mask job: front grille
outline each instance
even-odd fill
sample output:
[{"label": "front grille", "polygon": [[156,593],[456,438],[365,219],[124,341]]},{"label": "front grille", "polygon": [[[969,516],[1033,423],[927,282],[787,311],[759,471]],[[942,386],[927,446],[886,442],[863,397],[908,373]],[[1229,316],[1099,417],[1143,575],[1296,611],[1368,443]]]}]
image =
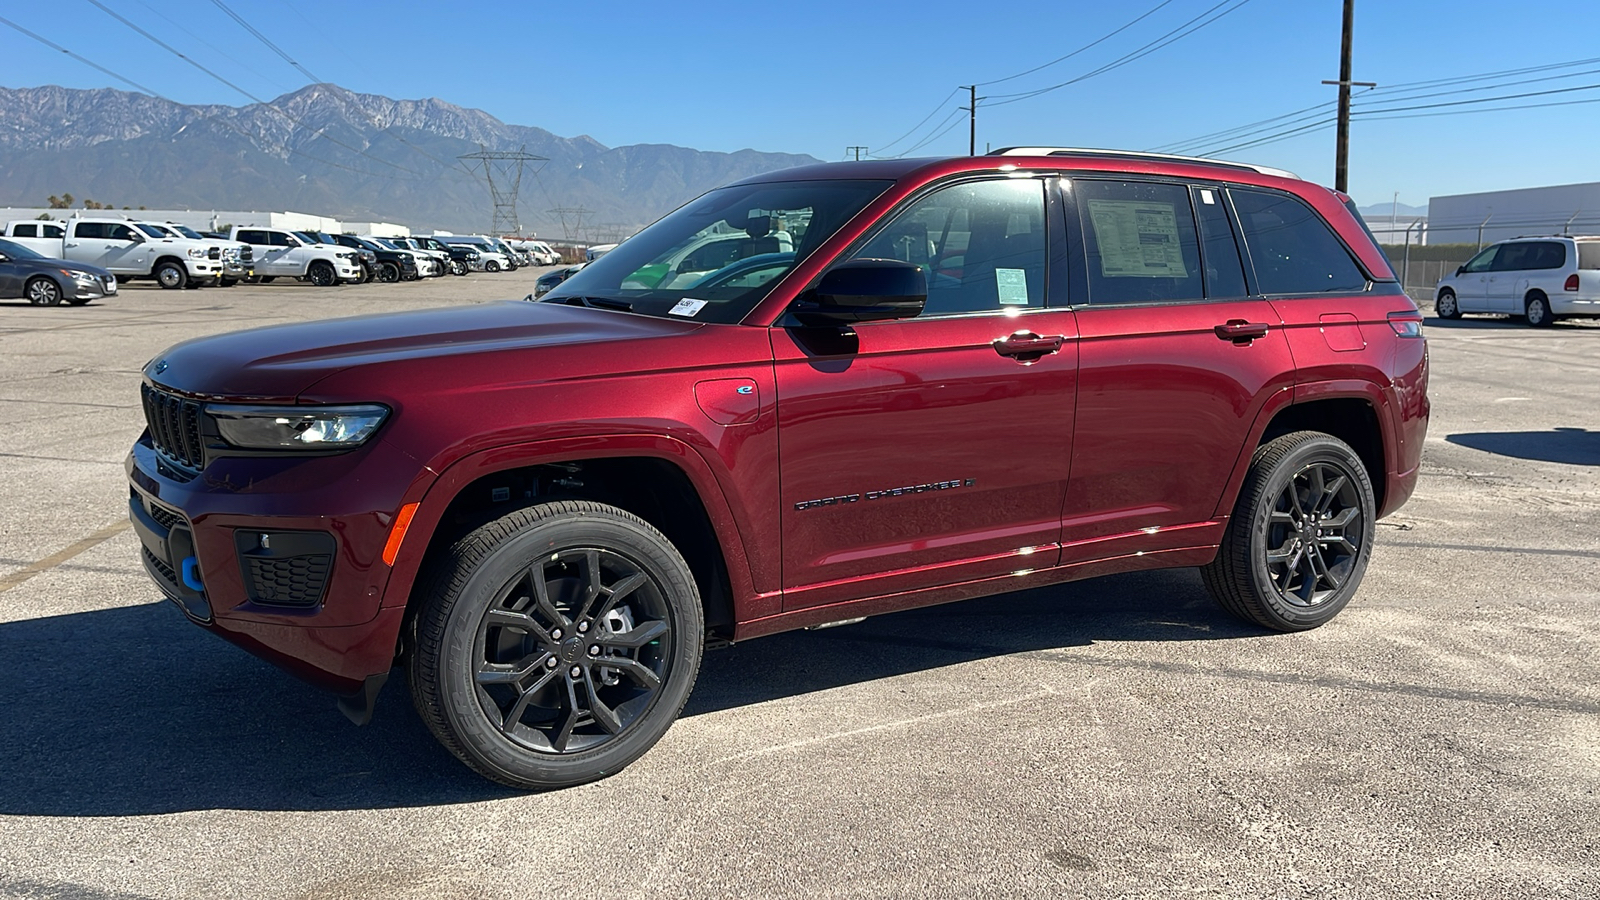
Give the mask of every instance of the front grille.
[{"label": "front grille", "polygon": [[247,264],[253,262],[253,248],[249,245],[244,245],[240,251],[240,257],[241,261]]},{"label": "front grille", "polygon": [[147,384],[141,384],[141,397],[152,442],[156,449],[171,461],[191,470],[197,471],[204,466],[204,446],[200,431],[200,404],[151,387]]},{"label": "front grille", "polygon": [[220,259],[221,250],[217,247],[210,247],[208,250],[208,258],[212,260],[216,260]]},{"label": "front grille", "polygon": [[331,563],[331,555],[315,555],[278,559],[246,558],[246,565],[249,581],[248,590],[252,601],[266,605],[302,608],[312,607],[320,602],[326,584]]},{"label": "front grille", "polygon": [[146,565],[170,585],[175,588],[181,587],[177,574],[173,569],[160,559],[147,548],[141,547]]},{"label": "front grille", "polygon": [[146,503],[146,508],[152,518],[164,528],[169,530],[183,521],[180,514],[154,503]]}]

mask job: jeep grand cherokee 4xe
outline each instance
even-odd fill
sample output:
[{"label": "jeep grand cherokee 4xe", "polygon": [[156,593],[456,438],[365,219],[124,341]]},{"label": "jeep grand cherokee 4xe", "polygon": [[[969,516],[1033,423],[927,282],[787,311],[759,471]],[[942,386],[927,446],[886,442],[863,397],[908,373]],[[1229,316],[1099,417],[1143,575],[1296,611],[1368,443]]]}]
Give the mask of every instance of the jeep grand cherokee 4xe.
[{"label": "jeep grand cherokee 4xe", "polygon": [[664,734],[690,693],[705,645],[1137,568],[1194,566],[1225,609],[1270,630],[1310,629],[1329,621],[1357,592],[1373,546],[1374,524],[1413,492],[1429,409],[1422,318],[1343,196],[1275,169],[1113,152],[1021,148],[973,158],[828,164],[761,175],[703,195],[617,247],[535,302],[512,302],[270,327],[180,343],[149,362],[141,389],[149,426],[127,458],[132,516],[148,573],[192,621],[336,693],[350,718],[365,722],[392,667],[401,667],[421,716],[441,742],[478,773],[516,787],[559,787],[598,778],[636,760]]}]

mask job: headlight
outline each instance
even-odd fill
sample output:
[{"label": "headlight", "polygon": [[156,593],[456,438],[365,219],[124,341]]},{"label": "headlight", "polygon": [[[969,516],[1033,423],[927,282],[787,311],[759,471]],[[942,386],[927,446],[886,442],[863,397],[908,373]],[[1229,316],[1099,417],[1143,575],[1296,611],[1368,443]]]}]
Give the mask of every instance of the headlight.
[{"label": "headlight", "polygon": [[318,407],[252,406],[221,405],[208,405],[207,412],[215,419],[220,435],[233,446],[248,449],[282,449],[299,450],[346,449],[358,446],[373,435],[390,411],[381,405],[362,405]]},{"label": "headlight", "polygon": [[186,253],[190,258],[201,259],[205,258],[207,255],[207,250],[204,248],[189,248]]}]

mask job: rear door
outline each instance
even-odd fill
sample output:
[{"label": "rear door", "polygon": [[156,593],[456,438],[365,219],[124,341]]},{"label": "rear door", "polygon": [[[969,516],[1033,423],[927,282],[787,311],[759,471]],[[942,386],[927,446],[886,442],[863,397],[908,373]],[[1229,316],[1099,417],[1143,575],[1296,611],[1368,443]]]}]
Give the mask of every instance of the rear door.
[{"label": "rear door", "polygon": [[1221,186],[1151,179],[1078,178],[1061,183],[1076,228],[1073,264],[1084,273],[1086,304],[1077,307],[1080,336],[1080,381],[1071,478],[1062,514],[1063,563],[1209,544],[1216,540],[1211,520],[1260,408],[1270,395],[1293,386],[1294,366],[1278,315],[1266,298],[1249,291],[1235,227]]},{"label": "rear door", "polygon": [[1525,243],[1528,248],[1521,270],[1511,274],[1515,276],[1507,279],[1508,288],[1503,311],[1513,315],[1525,314],[1527,296],[1534,291],[1544,293],[1547,298],[1563,290],[1564,277],[1568,263],[1566,243],[1559,241],[1536,241]]},{"label": "rear door", "polygon": [[1076,328],[1061,278],[1053,276],[1046,222],[1046,178],[991,178],[946,185],[912,200],[847,258],[895,258],[923,266],[930,283],[925,313],[909,320],[863,323],[851,329],[774,327],[781,472],[784,609],[794,609],[1053,566],[1058,559],[1059,513],[1071,461],[1076,374]]}]

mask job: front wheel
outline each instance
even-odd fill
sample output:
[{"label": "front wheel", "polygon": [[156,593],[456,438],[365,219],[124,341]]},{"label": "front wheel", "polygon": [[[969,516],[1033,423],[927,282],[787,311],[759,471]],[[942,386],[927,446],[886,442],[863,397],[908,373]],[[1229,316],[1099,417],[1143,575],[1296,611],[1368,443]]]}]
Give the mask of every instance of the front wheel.
[{"label": "front wheel", "polygon": [[1526,321],[1530,326],[1539,327],[1547,327],[1553,324],[1554,318],[1550,310],[1548,299],[1542,294],[1535,294],[1529,296],[1525,302],[1525,309]]},{"label": "front wheel", "polygon": [[501,267],[497,261],[493,260],[490,260],[485,263],[485,271],[487,272],[494,273],[500,271]]},{"label": "front wheel", "polygon": [[1449,290],[1444,290],[1437,296],[1435,307],[1436,313],[1439,318],[1448,320],[1459,319],[1461,315],[1455,294]]},{"label": "front wheel", "polygon": [[25,295],[32,305],[41,306],[57,306],[62,302],[63,293],[59,284],[49,277],[43,276],[38,276],[27,282],[25,289]]},{"label": "front wheel", "polygon": [[703,614],[696,585],[684,559],[659,531],[629,512],[589,501],[560,501],[515,511],[468,534],[435,561],[416,623],[408,675],[415,705],[435,737],[467,765],[492,780],[518,788],[547,789],[576,785],[611,775],[650,750],[677,717],[696,679],[703,645]]},{"label": "front wheel", "polygon": [[188,283],[187,271],[182,264],[174,262],[164,262],[158,265],[153,275],[163,289],[184,289]]},{"label": "front wheel", "polygon": [[1201,569],[1207,590],[1228,612],[1277,632],[1312,629],[1332,619],[1356,593],[1370,557],[1376,518],[1374,491],[1362,461],[1347,443],[1322,432],[1299,431],[1274,439],[1257,450],[1215,560]]},{"label": "front wheel", "polygon": [[312,264],[308,273],[308,277],[313,286],[324,287],[329,287],[337,284],[337,275],[332,265],[326,262],[319,261]]},{"label": "front wheel", "polygon": [[451,270],[454,275],[459,276],[464,276],[468,274],[468,265],[464,260],[456,259],[451,261]]}]

